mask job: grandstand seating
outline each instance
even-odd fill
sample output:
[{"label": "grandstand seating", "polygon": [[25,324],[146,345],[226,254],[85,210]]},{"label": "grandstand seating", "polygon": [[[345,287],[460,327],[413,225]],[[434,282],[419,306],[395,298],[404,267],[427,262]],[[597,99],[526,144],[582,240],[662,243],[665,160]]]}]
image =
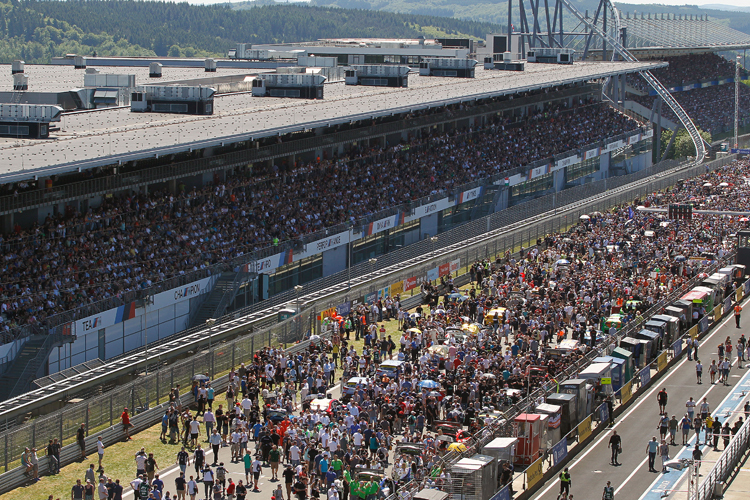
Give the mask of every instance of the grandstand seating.
[{"label": "grandstand seating", "polygon": [[[726,84],[684,91],[677,91],[672,94],[700,129],[710,132],[714,135],[728,131],[733,127],[734,117],[734,84]],[[714,81],[723,78],[734,77],[735,67],[732,62],[716,54],[709,53],[678,56],[663,58],[669,63],[669,67],[651,71],[666,87],[671,88],[706,80]],[[742,124],[750,124],[750,88],[743,84],[740,87],[740,115]],[[651,90],[645,80],[635,75],[628,75],[627,84],[636,90],[647,93]],[[635,101],[651,110],[656,97],[647,95],[641,96],[631,94],[627,98]],[[664,105],[662,109],[662,116],[678,124],[680,122],[668,106]]]},{"label": "grandstand seating", "polygon": [[[128,291],[145,288],[170,277],[208,267],[269,244],[275,238],[286,240],[433,193],[451,190],[463,184],[635,129],[640,124],[604,104],[579,102],[571,109],[547,108],[523,121],[500,121],[473,131],[434,132],[406,143],[368,150],[351,150],[350,156],[279,169],[240,171],[223,184],[176,193],[127,194],[106,199],[101,206],[83,213],[66,213],[29,228],[15,227],[13,233],[0,236],[3,260],[0,276],[0,304],[3,330],[8,331],[14,326],[38,322],[49,316]],[[415,154],[419,145],[427,145],[422,154]]]}]

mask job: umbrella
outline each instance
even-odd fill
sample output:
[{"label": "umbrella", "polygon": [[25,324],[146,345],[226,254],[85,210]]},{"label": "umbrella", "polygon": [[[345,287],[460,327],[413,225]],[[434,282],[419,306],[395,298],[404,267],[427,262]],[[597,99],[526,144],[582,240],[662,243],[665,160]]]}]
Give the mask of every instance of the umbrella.
[{"label": "umbrella", "polygon": [[431,380],[423,380],[417,383],[418,387],[422,388],[431,389],[435,389],[441,387],[439,383],[435,381]]},{"label": "umbrella", "polygon": [[483,378],[494,379],[496,378],[496,375],[491,373],[484,373],[480,376]]},{"label": "umbrella", "polygon": [[721,187],[729,187],[729,184],[726,182],[722,182],[718,185]]},{"label": "umbrella", "polygon": [[707,273],[703,272],[705,273],[700,273],[696,276],[699,278],[707,278],[709,277],[708,273]]},{"label": "umbrella", "polygon": [[741,217],[740,219],[739,217],[739,222],[746,222],[750,221],[750,219],[747,217]]},{"label": "umbrella", "polygon": [[556,265],[566,265],[571,263],[568,260],[564,259],[558,259],[560,260],[556,261]]},{"label": "umbrella", "polygon": [[435,391],[431,391],[426,395],[429,397],[434,397],[438,398],[442,396],[443,395],[439,392]]},{"label": "umbrella", "polygon": [[589,216],[584,214],[579,217],[579,220],[589,220],[590,218]]},{"label": "umbrella", "polygon": [[414,333],[418,334],[420,334],[423,332],[420,329],[416,328],[411,328],[406,331],[408,332]]},{"label": "umbrella", "polygon": [[455,442],[449,445],[447,449],[449,450],[447,451],[452,451],[463,452],[467,450],[467,448],[463,443]]},{"label": "umbrella", "polygon": [[210,379],[211,378],[204,374],[197,374],[192,377],[193,382],[194,381],[198,381],[200,382],[205,381],[209,381]]},{"label": "umbrella", "polygon": [[600,217],[603,215],[601,212],[597,211],[590,213],[591,216]]},{"label": "umbrella", "polygon": [[708,182],[707,182],[703,184],[703,187],[712,187],[713,185],[712,183]]}]

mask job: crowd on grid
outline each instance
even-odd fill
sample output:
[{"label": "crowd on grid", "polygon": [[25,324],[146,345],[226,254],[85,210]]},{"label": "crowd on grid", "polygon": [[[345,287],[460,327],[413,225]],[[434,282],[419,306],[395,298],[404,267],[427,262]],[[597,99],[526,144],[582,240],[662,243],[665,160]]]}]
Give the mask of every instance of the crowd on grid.
[{"label": "crowd on grid", "polygon": [[[662,215],[638,211],[636,204],[657,205],[684,201],[726,208],[744,208],[750,195],[750,161],[739,161],[605,214],[594,213],[566,233],[549,235],[533,247],[473,264],[469,289],[457,290],[449,276],[438,284],[422,283],[426,301],[411,312],[402,309],[399,296],[385,297],[328,320],[332,336],[315,339],[306,350],[293,354],[266,346],[229,375],[228,391],[219,396],[208,381],[195,381],[191,389],[194,405],[182,406],[179,385],[172,390],[170,407],[163,416],[161,439],[181,447],[174,460],[180,471],[165,483],[156,460],[144,447],[135,457],[136,477],[130,484],[139,499],[245,499],[248,493],[260,491],[259,476],[269,467],[274,499],[378,500],[386,497],[412,478],[429,487],[448,485],[452,480],[440,459],[453,443],[487,430],[488,414],[514,403],[535,387],[549,380],[614,329],[601,320],[621,310],[624,324],[639,317],[643,311],[700,271],[700,263],[722,258],[735,244],[729,234],[746,224],[736,217],[696,216],[691,220],[667,221]],[[74,500],[99,487],[101,499],[121,500],[120,483],[102,475],[99,479],[93,465],[71,491]],[[563,356],[553,348],[567,338],[579,343]],[[509,484],[513,476],[512,464],[503,464],[501,484]],[[329,398],[337,381],[348,389],[340,399]],[[397,335],[388,335],[384,323],[398,320]],[[122,416],[126,439],[130,420],[126,409]],[[401,361],[400,367],[384,369],[385,360]],[[599,387],[596,391],[604,401],[614,404]],[[227,472],[237,464],[242,472]]]},{"label": "crowd on grid", "polygon": [[[675,98],[699,128],[715,135],[732,129],[734,125],[734,106],[735,90],[734,85],[728,84],[672,93]],[[739,105],[739,125],[744,126],[750,123],[750,89],[744,84],[740,84]],[[651,111],[656,98],[655,96],[636,96],[628,96]],[[663,117],[679,125],[680,121],[668,105],[662,103],[661,112]]]},{"label": "crowd on grid", "polygon": [[475,129],[445,132],[434,131],[396,145],[352,150],[347,157],[325,158],[311,163],[288,166],[254,166],[252,171],[241,170],[218,185],[168,192],[105,197],[100,206],[80,214],[70,209],[29,228],[15,227],[12,233],[0,236],[2,255],[0,274],[0,328],[7,330],[14,326],[37,322],[57,313],[121,294],[125,291],[143,289],[167,278],[203,269],[256,249],[358,218],[387,207],[438,192],[450,191],[457,186],[637,128],[637,123],[604,104],[579,101],[570,109],[549,106],[530,117],[516,121],[497,121]]},{"label": "crowd on grid", "polygon": [[[734,76],[736,64],[714,53],[706,53],[658,58],[659,61],[665,61],[669,63],[669,67],[652,70],[651,73],[663,84],[667,87],[673,87],[705,80],[714,80],[724,77]],[[628,75],[627,84],[640,91],[649,92],[652,88],[643,78],[637,75]]]}]

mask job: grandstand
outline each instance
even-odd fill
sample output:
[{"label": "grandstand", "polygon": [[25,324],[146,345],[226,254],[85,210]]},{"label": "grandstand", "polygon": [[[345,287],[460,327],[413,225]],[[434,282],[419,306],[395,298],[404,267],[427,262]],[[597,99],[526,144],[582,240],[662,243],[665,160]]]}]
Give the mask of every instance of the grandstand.
[{"label": "grandstand", "polygon": [[[234,308],[278,298],[295,285],[320,278],[529,198],[604,177],[632,172],[650,165],[650,130],[624,112],[600,102],[602,81],[611,76],[658,68],[664,63],[586,62],[563,67],[537,63],[521,74],[478,70],[474,79],[409,76],[409,88],[373,88],[326,83],[325,98],[311,101],[251,97],[248,93],[218,94],[212,117],[133,113],[122,107],[62,114],[59,129],[51,129],[49,142],[17,138],[0,139],[2,243],[6,257],[3,269],[3,390],[6,397],[26,390],[30,381],[95,359],[110,360],[155,339],[163,339]],[[200,84],[186,68],[178,78]],[[71,83],[70,68],[54,66]],[[482,145],[480,157],[465,146]],[[130,69],[107,68],[114,74]]]},{"label": "grandstand", "polygon": [[[734,93],[735,63],[722,56],[722,54],[734,59],[735,50],[742,55],[750,45],[750,35],[737,31],[716,23],[703,16],[693,16],[669,14],[652,15],[624,13],[620,12],[620,22],[625,35],[625,47],[640,60],[657,60],[669,62],[669,66],[652,72],[669,90],[699,128],[716,136],[730,131],[734,125]],[[664,106],[654,90],[641,77],[627,77],[625,84],[625,94],[619,94],[610,86],[607,93],[625,107],[647,120],[660,123],[662,127],[673,130],[681,126],[680,121],[668,106]],[[750,90],[744,84],[740,86],[740,127],[750,126]],[[747,79],[746,60],[742,59],[743,67],[740,72],[741,79]]]}]

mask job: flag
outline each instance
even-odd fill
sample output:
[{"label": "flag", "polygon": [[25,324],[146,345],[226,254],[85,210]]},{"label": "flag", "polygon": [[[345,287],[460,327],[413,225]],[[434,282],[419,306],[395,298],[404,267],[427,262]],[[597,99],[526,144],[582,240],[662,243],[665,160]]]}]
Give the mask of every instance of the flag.
[{"label": "flag", "polygon": [[629,219],[633,219],[634,215],[634,213],[632,207],[629,207]]}]

